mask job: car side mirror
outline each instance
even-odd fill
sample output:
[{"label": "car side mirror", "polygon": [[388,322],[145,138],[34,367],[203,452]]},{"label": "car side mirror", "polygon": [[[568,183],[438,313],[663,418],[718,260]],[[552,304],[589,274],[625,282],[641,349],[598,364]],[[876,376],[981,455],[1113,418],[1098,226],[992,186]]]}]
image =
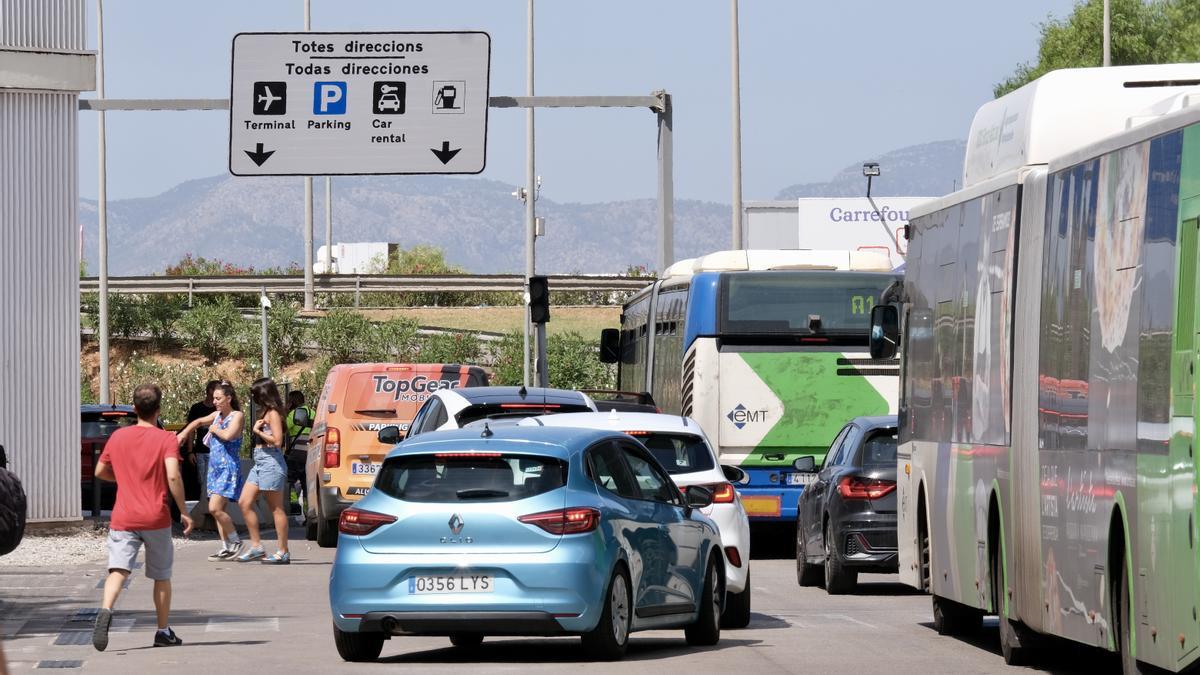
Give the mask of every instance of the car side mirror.
[{"label": "car side mirror", "polygon": [[871,309],[871,328],[869,342],[870,354],[872,359],[888,359],[895,356],[899,342],[899,321],[897,308],[892,305],[877,305]]},{"label": "car side mirror", "polygon": [[399,429],[395,426],[388,426],[381,429],[377,433],[377,438],[380,443],[387,445],[394,445],[400,442],[401,438]]},{"label": "car side mirror", "polygon": [[738,467],[730,465],[721,465],[722,471],[727,481],[735,484],[744,485],[749,482],[749,477],[746,472]]},{"label": "car side mirror", "polygon": [[709,507],[713,502],[713,494],[708,488],[697,485],[686,487],[684,494],[685,501],[688,507],[695,509]]},{"label": "car side mirror", "polygon": [[793,468],[802,473],[815,473],[817,470],[815,459],[811,456],[806,455],[797,458],[793,463]]},{"label": "car side mirror", "polygon": [[601,331],[599,359],[603,363],[618,363],[620,354],[620,330],[613,328],[606,328]]},{"label": "car side mirror", "polygon": [[296,427],[303,428],[311,428],[312,424],[312,420],[308,409],[302,406],[297,408],[293,412],[293,423]]}]

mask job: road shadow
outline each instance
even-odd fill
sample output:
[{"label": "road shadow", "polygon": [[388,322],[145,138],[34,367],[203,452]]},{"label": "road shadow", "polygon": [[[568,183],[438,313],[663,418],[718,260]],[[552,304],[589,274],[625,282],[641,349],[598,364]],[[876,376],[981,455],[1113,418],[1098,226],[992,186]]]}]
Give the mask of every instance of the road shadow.
[{"label": "road shadow", "polygon": [[785,629],[791,625],[788,621],[772,615],[755,612],[752,612],[749,625],[742,629],[722,629],[722,636],[728,630],[762,630]]},{"label": "road shadow", "polygon": [[925,593],[911,586],[898,582],[883,581],[879,582],[868,582],[860,581],[849,595],[866,596],[904,596],[921,595]]},{"label": "road shadow", "polygon": [[[1038,636],[1038,648],[1033,654],[1027,666],[1031,670],[1065,675],[1121,672],[1120,658],[1111,652],[1054,636]],[[998,619],[994,616],[984,617],[982,629],[961,635],[948,635],[943,637],[956,640],[992,654],[1002,657],[999,639]],[[934,623],[922,621],[919,625],[934,631]],[[1153,669],[1148,672],[1159,672]]]},{"label": "road shadow", "polygon": [[[585,651],[577,637],[545,639],[491,638],[476,648],[460,649],[452,647],[380,657],[379,662],[391,664],[441,664],[474,663],[494,664],[505,663],[590,663],[594,661]],[[724,638],[714,647],[694,647],[689,645],[681,638],[631,637],[624,661],[648,661],[682,655],[757,645],[762,641],[752,639]],[[397,636],[384,644],[384,653],[403,644],[403,636]]]},{"label": "road shadow", "polygon": [[[221,647],[244,646],[254,646],[268,644],[269,641],[263,640],[240,640],[218,641],[192,642],[185,639],[182,645],[177,646],[178,649],[185,649],[191,647]],[[116,653],[134,652],[152,649],[161,649],[152,644],[144,646],[112,650]]]}]

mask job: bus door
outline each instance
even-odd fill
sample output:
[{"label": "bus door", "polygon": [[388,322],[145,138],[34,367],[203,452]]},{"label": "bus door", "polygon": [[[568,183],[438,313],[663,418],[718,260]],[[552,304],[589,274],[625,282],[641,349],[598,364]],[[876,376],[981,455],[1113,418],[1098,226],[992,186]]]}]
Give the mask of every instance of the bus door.
[{"label": "bus door", "polygon": [[1192,480],[1187,488],[1191,493],[1191,508],[1183,508],[1184,498],[1174,500],[1173,528],[1180,534],[1172,538],[1175,552],[1172,557],[1180,567],[1174,570],[1172,583],[1174,600],[1171,604],[1171,623],[1178,627],[1180,640],[1174,641],[1172,652],[1176,659],[1181,659],[1200,645],[1200,631],[1195,612],[1200,609],[1197,560],[1200,542],[1196,541],[1198,508],[1195,486],[1200,480],[1195,432],[1195,421],[1197,417],[1197,387],[1200,382],[1200,328],[1196,308],[1196,292],[1200,290],[1200,277],[1196,274],[1200,264],[1200,196],[1181,201],[1182,225],[1179,232],[1178,247],[1178,277],[1175,338],[1173,347],[1172,380],[1172,435],[1169,452],[1173,466],[1189,466],[1192,470]]}]

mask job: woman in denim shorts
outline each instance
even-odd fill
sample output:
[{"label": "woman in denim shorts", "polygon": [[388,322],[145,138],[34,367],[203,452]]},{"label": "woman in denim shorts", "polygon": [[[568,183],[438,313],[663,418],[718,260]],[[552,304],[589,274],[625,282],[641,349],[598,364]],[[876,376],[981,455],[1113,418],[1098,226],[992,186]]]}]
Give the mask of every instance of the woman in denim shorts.
[{"label": "woman in denim shorts", "polygon": [[[281,448],[284,438],[284,406],[275,382],[269,378],[260,378],[251,385],[251,396],[259,415],[252,427],[254,437],[253,466],[246,480],[239,502],[251,540],[251,548],[235,559],[241,563],[259,559],[264,564],[290,564],[287,536],[288,520],[283,500],[287,492],[287,467]],[[260,540],[259,523],[254,504],[260,492],[264,495],[272,513],[278,540],[278,549],[273,555],[267,556]]]}]

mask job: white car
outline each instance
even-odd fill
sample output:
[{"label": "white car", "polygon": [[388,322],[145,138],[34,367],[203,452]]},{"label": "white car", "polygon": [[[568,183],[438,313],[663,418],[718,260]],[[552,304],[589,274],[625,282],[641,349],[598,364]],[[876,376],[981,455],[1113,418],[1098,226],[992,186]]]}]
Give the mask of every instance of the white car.
[{"label": "white car", "polygon": [[726,603],[722,618],[722,627],[741,628],[749,624],[751,601],[750,568],[750,528],[748,518],[733,483],[745,481],[745,474],[737,467],[720,465],[711,444],[697,423],[689,418],[675,415],[631,412],[614,412],[566,413],[533,417],[522,420],[519,424],[613,430],[619,430],[634,437],[650,450],[681,489],[694,485],[701,485],[713,490],[714,504],[700,510],[718,525],[726,561]]},{"label": "white car", "polygon": [[[590,397],[577,391],[550,388],[499,386],[483,386],[446,389],[439,389],[430,393],[410,425],[408,437],[439,430],[457,429],[470,425],[508,426],[523,418],[560,413],[590,412],[598,409]],[[398,442],[397,434],[379,438],[384,442]]]}]

